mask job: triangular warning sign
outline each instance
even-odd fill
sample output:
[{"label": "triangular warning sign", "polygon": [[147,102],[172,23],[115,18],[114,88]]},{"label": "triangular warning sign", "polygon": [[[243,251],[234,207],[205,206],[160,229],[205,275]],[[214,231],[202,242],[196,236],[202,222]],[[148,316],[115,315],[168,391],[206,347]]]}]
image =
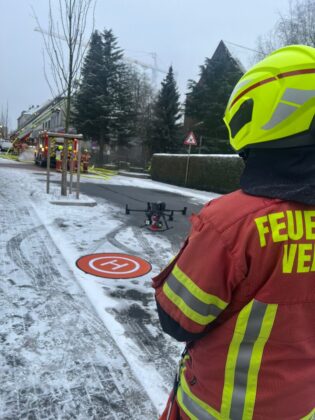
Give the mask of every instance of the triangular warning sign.
[{"label": "triangular warning sign", "polygon": [[197,142],[194,134],[191,130],[186,138],[184,142],[184,145],[197,145]]}]

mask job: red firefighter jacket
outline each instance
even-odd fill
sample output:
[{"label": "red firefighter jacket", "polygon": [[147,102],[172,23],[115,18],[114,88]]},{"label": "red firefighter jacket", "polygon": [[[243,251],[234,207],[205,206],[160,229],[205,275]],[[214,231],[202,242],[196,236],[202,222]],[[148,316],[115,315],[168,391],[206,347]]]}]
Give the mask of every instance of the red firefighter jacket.
[{"label": "red firefighter jacket", "polygon": [[163,272],[153,279],[161,322],[169,334],[188,338],[191,342],[181,370],[180,381],[176,396],[182,419],[233,419],[281,420],[311,419],[315,412],[315,206],[247,195],[239,190],[211,202],[203,208],[199,215],[192,215],[192,230],[186,242],[178,255]]}]

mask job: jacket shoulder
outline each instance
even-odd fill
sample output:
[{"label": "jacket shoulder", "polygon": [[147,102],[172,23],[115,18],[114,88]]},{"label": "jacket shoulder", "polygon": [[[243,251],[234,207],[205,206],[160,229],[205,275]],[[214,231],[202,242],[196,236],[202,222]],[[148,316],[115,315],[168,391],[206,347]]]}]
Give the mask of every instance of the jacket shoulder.
[{"label": "jacket shoulder", "polygon": [[250,215],[273,206],[280,202],[282,200],[249,195],[240,190],[238,190],[233,192],[212,200],[207,204],[204,207],[200,213],[200,217],[204,223],[210,222],[215,226],[218,231],[224,231],[233,225],[241,221]]}]

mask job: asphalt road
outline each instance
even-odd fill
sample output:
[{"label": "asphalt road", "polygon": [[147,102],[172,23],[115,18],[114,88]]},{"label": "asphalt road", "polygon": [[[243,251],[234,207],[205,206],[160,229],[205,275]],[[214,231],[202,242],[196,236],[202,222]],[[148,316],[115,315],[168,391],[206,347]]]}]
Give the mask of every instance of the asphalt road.
[{"label": "asphalt road", "polygon": [[[121,214],[125,214],[126,203],[130,209],[142,210],[146,209],[148,202],[165,202],[167,209],[181,210],[187,206],[187,214],[182,216],[181,212],[175,212],[173,221],[166,220],[170,228],[163,233],[175,247],[184,240],[190,228],[189,216],[193,213],[198,212],[202,206],[192,203],[189,198],[175,193],[152,189],[153,190],[135,187],[116,185],[85,183],[80,184],[81,192],[93,198],[103,198],[120,208]],[[130,215],[126,215],[126,223],[131,226],[143,226],[145,221],[145,212],[131,212]]]},{"label": "asphalt road", "polygon": [[[181,210],[187,206],[187,212],[185,216],[179,212],[175,212],[173,221],[166,219],[170,229],[158,234],[164,234],[173,245],[174,249],[178,248],[188,234],[190,227],[189,216],[193,213],[198,213],[203,206],[195,203],[187,197],[176,193],[153,189],[148,189],[129,186],[113,185],[90,183],[85,181],[80,184],[80,191],[84,194],[95,199],[102,198],[115,205],[119,208],[119,212],[118,216],[125,217],[126,226],[143,226],[145,222],[145,212],[131,212],[130,215],[125,215],[125,209],[127,204],[130,209],[144,210],[147,206],[147,202],[156,202],[160,201],[165,202],[168,209]],[[39,175],[43,174],[42,183],[46,182],[44,174],[47,170],[29,163],[19,163],[19,169],[31,170]],[[1,167],[16,167],[16,163],[9,162],[1,163]]]}]

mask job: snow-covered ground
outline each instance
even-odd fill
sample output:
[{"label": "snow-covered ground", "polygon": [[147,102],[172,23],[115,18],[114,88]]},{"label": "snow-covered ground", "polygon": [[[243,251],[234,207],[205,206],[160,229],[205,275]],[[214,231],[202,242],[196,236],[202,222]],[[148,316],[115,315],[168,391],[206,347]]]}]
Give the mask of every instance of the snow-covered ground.
[{"label": "snow-covered ground", "polygon": [[[51,183],[51,195],[45,193],[44,172],[20,170],[18,162],[13,168],[2,167],[0,158],[0,224],[1,228],[0,267],[0,340],[1,350],[0,419],[128,419],[147,420],[156,419],[163,408],[172,385],[178,358],[183,346],[163,334],[159,326],[150,278],[161,270],[173,256],[172,246],[165,237],[134,226],[126,227],[121,209],[106,200],[98,198],[96,207],[57,205],[50,203],[58,198],[60,186]],[[84,255],[103,252],[122,252],[140,256],[152,264],[152,271],[146,275],[132,280],[105,279],[84,273],[76,265],[76,260]],[[172,186],[147,180],[117,176],[105,180],[87,176],[82,181],[157,189],[184,195],[193,202],[204,203],[217,195]],[[81,195],[80,204],[87,204],[92,200]],[[60,175],[52,173],[52,181],[59,179]]]}]

